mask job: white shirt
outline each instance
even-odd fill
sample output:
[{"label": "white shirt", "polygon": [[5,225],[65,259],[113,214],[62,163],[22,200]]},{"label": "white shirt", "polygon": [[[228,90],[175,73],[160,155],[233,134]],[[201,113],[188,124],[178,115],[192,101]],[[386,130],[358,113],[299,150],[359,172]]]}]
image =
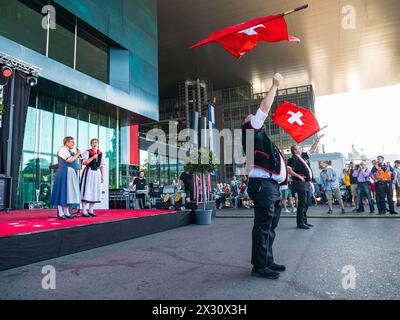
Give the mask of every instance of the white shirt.
[{"label": "white shirt", "polygon": [[57,154],[58,156],[66,161],[68,161],[68,159],[72,157],[71,154],[71,153],[70,149],[64,146],[59,149]]},{"label": "white shirt", "polygon": [[[82,153],[82,160],[85,161],[89,159],[91,157],[88,150],[86,150],[86,151]],[[104,153],[101,159],[100,167],[104,167],[103,168],[105,167],[104,158]]]},{"label": "white shirt", "polygon": [[311,169],[307,163],[301,156],[297,155],[297,156],[299,159],[305,166],[309,172],[310,178],[311,181],[313,178],[313,174]]},{"label": "white shirt", "polygon": [[[277,182],[278,184],[282,183],[286,180],[287,176],[287,172],[285,162],[281,154],[280,157],[280,166],[281,166],[280,170],[280,174],[271,174],[264,170],[260,168],[254,168],[250,171],[249,176],[249,178],[262,178],[266,179],[271,178]],[[261,129],[264,124],[264,123],[268,116],[269,115],[265,113],[260,109],[258,109],[258,110],[254,117],[252,117],[251,122],[252,127],[257,130]]]}]

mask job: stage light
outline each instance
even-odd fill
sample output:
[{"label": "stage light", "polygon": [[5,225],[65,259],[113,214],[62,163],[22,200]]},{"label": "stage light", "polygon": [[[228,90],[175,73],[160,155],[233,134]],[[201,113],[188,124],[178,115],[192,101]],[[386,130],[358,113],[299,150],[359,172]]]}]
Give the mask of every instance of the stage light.
[{"label": "stage light", "polygon": [[10,78],[13,74],[13,69],[11,67],[7,66],[3,66],[2,71],[2,73],[3,77],[8,78]]},{"label": "stage light", "polygon": [[36,86],[38,83],[38,78],[33,76],[29,76],[27,79],[27,83],[32,87]]}]

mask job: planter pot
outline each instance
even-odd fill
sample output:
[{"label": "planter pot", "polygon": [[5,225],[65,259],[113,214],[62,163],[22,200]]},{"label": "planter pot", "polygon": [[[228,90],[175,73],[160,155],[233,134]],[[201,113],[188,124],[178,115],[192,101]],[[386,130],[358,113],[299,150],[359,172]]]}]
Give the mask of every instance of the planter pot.
[{"label": "planter pot", "polygon": [[195,210],[196,222],[197,225],[210,225],[212,220],[212,214],[213,210]]}]

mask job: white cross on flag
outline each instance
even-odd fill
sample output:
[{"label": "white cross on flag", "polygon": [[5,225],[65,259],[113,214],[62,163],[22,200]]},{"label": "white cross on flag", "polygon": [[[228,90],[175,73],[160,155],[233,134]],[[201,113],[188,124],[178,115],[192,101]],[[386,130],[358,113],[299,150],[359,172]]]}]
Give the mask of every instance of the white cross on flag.
[{"label": "white cross on flag", "polygon": [[320,131],[321,129],[314,115],[310,110],[303,108],[299,107],[296,105],[285,101],[277,107],[276,111],[272,116],[273,121],[290,135],[291,135],[296,142],[299,143],[305,140]]}]

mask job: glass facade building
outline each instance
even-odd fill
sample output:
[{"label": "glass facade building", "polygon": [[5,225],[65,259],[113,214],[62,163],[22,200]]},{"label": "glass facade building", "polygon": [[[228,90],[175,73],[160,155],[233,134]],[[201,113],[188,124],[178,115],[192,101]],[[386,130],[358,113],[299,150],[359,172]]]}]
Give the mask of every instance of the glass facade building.
[{"label": "glass facade building", "polygon": [[110,188],[117,188],[117,177],[117,154],[119,147],[119,142],[117,138],[117,108],[103,103],[98,100],[45,80],[41,80],[40,84],[32,91],[28,108],[24,139],[17,198],[17,207],[21,207],[24,203],[37,200],[49,203],[54,171],[49,168],[57,163],[57,151],[62,145],[63,137],[68,136],[75,137],[76,144],[82,151],[90,148],[90,139],[97,137],[100,141],[100,148],[105,155],[109,162]]},{"label": "glass facade building", "polygon": [[[2,22],[0,26],[0,34],[35,51],[103,82],[108,83],[108,58],[109,45],[102,35],[76,16],[65,10],[54,2],[43,0],[0,0],[0,18]],[[49,19],[54,22],[47,29],[43,27],[46,17],[42,13],[42,11],[50,12]],[[54,11],[46,7],[46,5],[54,6]],[[109,38],[107,42],[112,42]],[[112,45],[117,46],[114,42]]]},{"label": "glass facade building", "polygon": [[[54,174],[51,166],[57,163],[56,154],[66,136],[73,136],[79,149],[88,150],[92,138],[100,139],[100,148],[108,158],[109,188],[126,187],[132,173],[139,170],[139,164],[123,159],[122,151],[131,148],[121,137],[124,128],[158,120],[158,85],[157,0],[117,0],[113,1],[97,0],[0,0],[0,53],[34,66],[40,70],[38,85],[31,90],[24,132],[24,138],[19,176],[14,183],[18,184],[15,208],[22,208],[24,203],[37,200],[49,203]],[[169,160],[163,156],[149,155],[147,163],[140,163],[148,169],[150,182],[162,181],[166,183],[170,174]],[[173,175],[178,170],[178,161],[171,171]],[[141,151],[145,156],[148,151]]]}]

